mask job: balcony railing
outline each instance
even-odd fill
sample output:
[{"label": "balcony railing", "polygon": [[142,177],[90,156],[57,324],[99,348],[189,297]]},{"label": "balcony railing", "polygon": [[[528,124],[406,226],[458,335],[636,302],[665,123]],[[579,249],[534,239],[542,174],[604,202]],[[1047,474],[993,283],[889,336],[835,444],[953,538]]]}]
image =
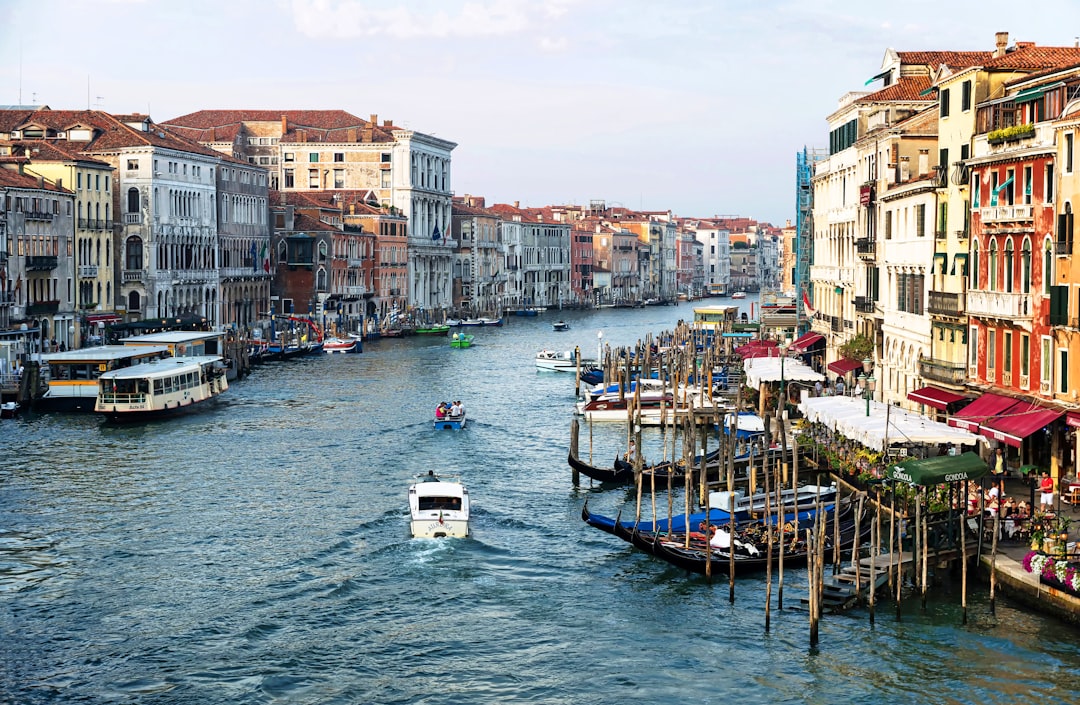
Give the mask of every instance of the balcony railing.
[{"label": "balcony railing", "polygon": [[346,295],[352,297],[360,297],[364,296],[367,292],[367,287],[363,286],[346,286],[345,289]]},{"label": "balcony railing", "polygon": [[869,238],[858,238],[855,243],[857,254],[863,259],[873,260],[876,255],[876,240]]},{"label": "balcony railing", "polygon": [[44,315],[57,313],[59,309],[59,300],[51,301],[40,301],[28,304],[26,310],[26,315]]},{"label": "balcony railing", "polygon": [[967,367],[965,363],[957,363],[930,358],[921,358],[919,362],[919,373],[923,378],[952,385],[961,385],[966,381]]},{"label": "balcony railing", "polygon": [[123,216],[123,222],[125,225],[134,224],[142,224],[142,213],[124,213]]},{"label": "balcony railing", "polygon": [[24,217],[28,220],[35,220],[52,221],[54,217],[53,213],[38,211],[24,211]]},{"label": "balcony railing", "polygon": [[875,309],[874,301],[868,297],[858,296],[854,298],[854,307],[857,312],[864,313],[873,313]]},{"label": "balcony railing", "polygon": [[25,267],[26,271],[50,271],[57,268],[58,264],[58,256],[27,256]]},{"label": "balcony railing", "polygon": [[932,314],[960,317],[964,314],[965,297],[963,293],[934,291],[929,292],[927,311]]},{"label": "balcony railing", "polygon": [[81,278],[96,278],[98,275],[98,265],[80,265],[78,271],[78,276]]},{"label": "balcony railing", "polygon": [[844,328],[843,324],[844,322],[842,318],[833,316],[831,320],[831,328],[832,332],[837,333],[842,332]]},{"label": "balcony railing", "polygon": [[1029,319],[1033,316],[1031,294],[1012,292],[998,292],[979,290],[969,290],[967,294],[966,311],[968,315],[990,318],[1008,319],[1025,318]]},{"label": "balcony railing", "polygon": [[124,270],[122,273],[122,282],[142,282],[144,275],[144,270]]},{"label": "balcony railing", "polygon": [[1031,221],[1033,217],[1031,205],[1006,205],[994,207],[984,207],[980,209],[981,219],[983,223],[999,222],[1016,222]]}]

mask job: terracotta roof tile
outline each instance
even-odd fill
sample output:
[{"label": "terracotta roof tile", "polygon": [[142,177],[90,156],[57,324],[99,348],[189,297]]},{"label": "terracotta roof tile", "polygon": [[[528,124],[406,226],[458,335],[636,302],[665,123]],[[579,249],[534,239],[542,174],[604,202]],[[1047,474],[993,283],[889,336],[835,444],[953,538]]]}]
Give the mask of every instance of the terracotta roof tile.
[{"label": "terracotta roof tile", "polygon": [[982,64],[984,68],[993,69],[1041,70],[1046,69],[1063,68],[1080,63],[1080,48],[1074,47],[1046,47],[1034,45],[1026,45],[1008,52],[1000,57],[990,59]]},{"label": "terracotta roof tile", "polygon": [[51,191],[58,193],[70,194],[73,192],[65,188],[60,188],[50,181],[44,180],[39,185],[39,178],[19,173],[15,169],[0,168],[0,187],[34,189]]},{"label": "terracotta roof tile", "polygon": [[[259,122],[280,124],[284,117],[288,130],[279,138],[283,143],[312,142],[347,142],[359,140],[367,127],[372,129],[371,142],[393,142],[392,131],[398,128],[392,124],[377,125],[342,110],[203,110],[168,120],[163,124],[203,130],[214,128],[236,128],[244,123]],[[304,132],[304,140],[299,139],[299,130]]]},{"label": "terracotta roof tile", "polygon": [[325,223],[318,219],[307,215],[303,213],[298,213],[294,215],[293,225],[294,223],[294,231],[306,230],[311,231],[341,231],[341,228]]},{"label": "terracotta roof tile", "polygon": [[77,147],[78,143],[70,143],[65,141],[49,140],[18,140],[3,142],[12,146],[13,150],[33,161],[78,161],[95,165],[101,167],[112,167],[106,162],[95,159],[82,153]]},{"label": "terracotta roof tile", "polygon": [[933,102],[937,99],[929,95],[921,95],[923,91],[931,87],[931,79],[927,76],[901,76],[899,80],[894,84],[860,98],[856,102],[861,104],[866,103],[901,101],[914,101]]},{"label": "terracotta roof tile", "polygon": [[896,53],[902,64],[911,65],[924,65],[929,67],[936,68],[942,64],[955,68],[985,65],[985,62],[992,58],[992,51],[901,51]]}]

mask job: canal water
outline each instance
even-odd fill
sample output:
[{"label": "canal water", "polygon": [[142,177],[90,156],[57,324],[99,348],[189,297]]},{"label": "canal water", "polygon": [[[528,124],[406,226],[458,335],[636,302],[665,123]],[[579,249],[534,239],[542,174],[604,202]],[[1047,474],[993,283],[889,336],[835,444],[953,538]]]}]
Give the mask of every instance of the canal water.
[{"label": "canal water", "polygon": [[[805,572],[787,571],[784,610],[773,610],[771,633],[764,633],[764,578],[740,579],[731,605],[726,578],[712,584],[672,568],[581,522],[581,506],[612,514],[634,501],[628,489],[573,488],[566,460],[574,388],[570,375],[535,372],[532,356],[543,347],[595,352],[597,340],[623,345],[692,317],[691,305],[511,318],[503,329],[475,329],[476,347],[454,351],[445,338],[371,342],[363,355],[326,356],[259,367],[205,413],[141,426],[108,426],[92,416],[28,415],[0,426],[0,703],[644,703],[1074,703],[1080,696],[1080,653],[1076,631],[1000,599],[992,617],[983,585],[973,589],[969,625],[963,627],[956,589],[938,592],[924,612],[917,600],[905,602],[899,623],[891,607],[880,608],[873,628],[863,610],[823,618],[819,648],[809,649],[807,615],[799,606]],[[408,536],[407,486],[428,469],[461,475],[474,500],[473,536],[465,540],[412,540]],[[471,421],[462,432],[434,432],[429,420],[437,401],[464,400]],[[625,431],[597,425],[590,438],[599,465],[625,444]],[[648,453],[661,454],[659,431],[646,428]],[[572,330],[553,334],[550,323],[561,316]],[[589,453],[590,433],[582,429],[582,454]]]}]

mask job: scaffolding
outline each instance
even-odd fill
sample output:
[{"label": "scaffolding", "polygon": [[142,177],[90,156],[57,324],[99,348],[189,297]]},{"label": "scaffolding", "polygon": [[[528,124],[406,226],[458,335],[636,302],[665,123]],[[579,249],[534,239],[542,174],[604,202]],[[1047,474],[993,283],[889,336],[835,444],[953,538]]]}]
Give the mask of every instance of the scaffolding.
[{"label": "scaffolding", "polygon": [[828,156],[827,150],[804,147],[796,156],[796,265],[795,280],[798,332],[803,333],[809,328],[805,309],[803,292],[810,292],[810,266],[812,262],[813,216],[813,193],[811,181],[814,173],[814,164]]}]

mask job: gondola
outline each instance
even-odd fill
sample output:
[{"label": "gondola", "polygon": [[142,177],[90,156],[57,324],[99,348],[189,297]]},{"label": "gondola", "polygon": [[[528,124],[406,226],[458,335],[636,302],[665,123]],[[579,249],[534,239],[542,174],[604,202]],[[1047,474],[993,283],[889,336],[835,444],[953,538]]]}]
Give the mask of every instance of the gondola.
[{"label": "gondola", "polygon": [[[568,464],[579,473],[602,483],[617,484],[628,484],[634,482],[634,475],[633,464],[617,456],[613,462],[613,466],[609,468],[597,467],[583,461],[568,453]],[[669,476],[674,480],[683,480],[685,475],[685,466],[681,460],[676,462],[666,461],[643,467],[642,471],[644,476],[654,475],[657,479],[666,482]],[[717,466],[721,450],[717,449],[708,453],[706,457],[707,470]],[[699,458],[695,463],[695,469],[700,462]]]},{"label": "gondola", "polygon": [[[724,549],[711,549],[711,562],[704,547],[687,548],[675,542],[642,535],[635,541],[634,546],[648,545],[651,554],[676,566],[691,572],[705,574],[708,560],[711,564],[712,571],[727,574],[731,564],[731,553]],[[840,551],[850,550],[857,540],[861,544],[870,537],[871,522],[867,520],[856,538],[854,521],[847,521],[840,524]],[[734,561],[736,574],[765,570],[770,561],[769,555],[764,551],[755,556],[735,552]],[[796,548],[786,547],[782,557],[783,565],[804,565],[810,548],[804,540],[799,540]],[[831,521],[826,523],[824,534],[826,552],[834,550],[834,530]],[[771,560],[773,565],[780,564],[781,556],[779,547],[774,543]]]},{"label": "gondola", "polygon": [[[590,513],[587,500],[582,508],[581,516],[583,521],[591,526],[629,541],[629,537],[635,526],[633,521],[621,522],[621,512],[616,518]],[[640,532],[651,532],[656,530],[662,533],[669,533],[668,520],[658,518],[655,522],[651,519],[643,519],[635,525]],[[812,521],[816,515],[816,509],[810,508],[800,510],[797,515],[793,512],[785,512],[784,522],[797,521],[803,526]],[[684,515],[676,515],[671,518],[671,532],[681,533],[686,530],[687,522]],[[720,526],[725,526],[730,522],[727,514],[721,516],[718,510],[711,510],[709,523]],[[851,502],[842,499],[839,519],[844,522],[853,510]],[[695,527],[705,521],[705,511],[691,513],[689,525]],[[831,520],[836,506],[832,503],[822,505],[822,510],[828,512]],[[761,521],[753,520],[737,522],[737,526],[743,526]],[[776,522],[775,515],[769,521]]]}]

